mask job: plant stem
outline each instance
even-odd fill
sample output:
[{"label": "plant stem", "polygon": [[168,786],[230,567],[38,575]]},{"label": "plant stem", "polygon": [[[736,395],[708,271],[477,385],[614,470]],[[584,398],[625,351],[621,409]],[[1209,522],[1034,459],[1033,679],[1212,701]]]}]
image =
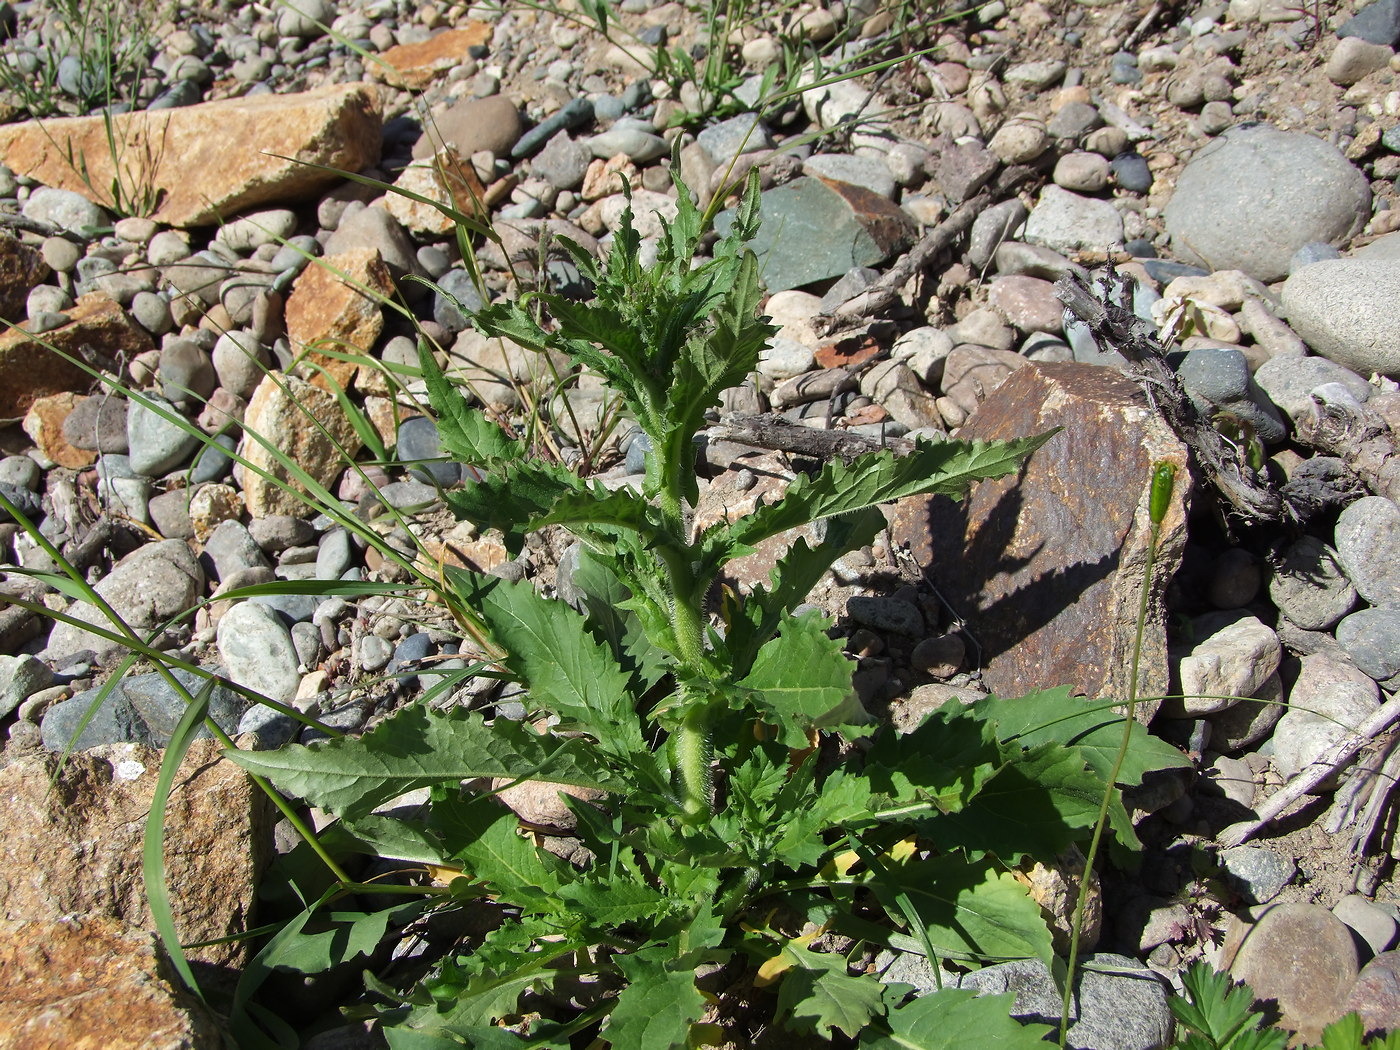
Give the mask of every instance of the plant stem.
[{"label": "plant stem", "polygon": [[685,818],[691,822],[697,822],[710,814],[713,802],[713,786],[710,765],[713,750],[709,730],[709,712],[706,704],[692,700],[687,706],[682,723],[675,738],[675,752],[682,795],[682,808]]},{"label": "plant stem", "polygon": [[1063,1050],[1066,1044],[1082,928],[1095,862],[1116,784],[1130,744],[1136,709],[1140,660],[1161,523],[1168,509],[1175,468],[1169,462],[1155,466],[1149,499],[1149,540],[1130,668],[1129,693],[1121,742],[1107,781],[1087,853],[1074,912],[1057,1044]]}]

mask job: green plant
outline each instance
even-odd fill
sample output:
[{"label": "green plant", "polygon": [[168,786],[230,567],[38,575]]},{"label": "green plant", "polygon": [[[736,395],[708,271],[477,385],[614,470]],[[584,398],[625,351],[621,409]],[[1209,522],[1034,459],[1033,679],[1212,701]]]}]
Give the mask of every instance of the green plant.
[{"label": "green plant", "polygon": [[[247,984],[277,967],[306,971],[357,958],[423,911],[468,910],[483,931],[454,945],[415,981],[400,986],[366,975],[391,1047],[562,1046],[577,1032],[648,1049],[716,1040],[715,1022],[742,1023],[715,991],[748,986],[762,1018],[829,1039],[838,1031],[866,1046],[950,1046],[957,1031],[978,1031],[979,1045],[1033,1045],[1044,1029],[1010,1022],[1007,1002],[951,990],[908,1001],[909,986],[884,983],[870,965],[877,947],[923,955],[937,980],[944,964],[1031,956],[1053,965],[1050,930],[1013,870],[1032,856],[1048,860],[1090,833],[1109,783],[1137,784],[1145,771],[1185,761],[1104,704],[1071,698],[1065,690],[940,708],[908,735],[876,734],[852,689],[852,666],[821,616],[797,607],[839,555],[872,541],[884,525],[878,504],[916,493],[962,494],[974,480],[1011,473],[1051,435],[998,443],[920,442],[906,458],[883,452],[796,478],[779,501],[699,530],[689,520],[699,493],[694,439],[722,392],[754,370],[771,328],[759,315],[758,265],[747,244],[757,230],[758,186],[752,176],[732,230],[702,263],[695,258],[707,225],[683,185],[654,267],[641,266],[639,238],[626,215],[605,266],[566,242],[597,296],[585,305],[543,294],[482,309],[473,319],[481,331],[539,351],[557,351],[602,377],[652,442],[642,491],[609,491],[531,453],[463,400],[427,352],[421,363],[445,448],[485,478],[447,496],[454,511],[519,550],[530,531],[562,525],[585,544],[573,582],[582,593],[581,612],[522,583],[447,568],[439,594],[499,673],[524,685],[527,720],[414,702],[360,736],[229,757],[339,819],[321,845],[402,861],[423,903],[323,914],[354,886],[303,890],[304,910],[259,953]],[[815,523],[817,540],[794,540],[767,585],[711,614],[709,598],[727,564],[763,541]],[[561,860],[558,828],[528,826],[495,796],[531,781],[565,804],[571,860]],[[1136,843],[1122,800],[1110,791],[1107,819],[1122,844]],[[429,803],[413,816],[390,807],[405,792],[428,788]],[[339,933],[304,934],[313,917]]]},{"label": "green plant", "polygon": [[[1214,972],[1207,964],[1198,962],[1183,975],[1184,996],[1174,996],[1169,1002],[1171,1010],[1186,1031],[1180,1034],[1175,1045],[1182,1050],[1283,1050],[1288,1041],[1287,1033],[1279,1029],[1265,1026],[1263,1015],[1253,1011],[1255,996],[1248,984],[1233,985],[1228,975]],[[1328,1025],[1322,1034],[1322,1043],[1313,1050],[1395,1050],[1400,1047],[1400,1030],[1365,1040],[1365,1031],[1359,1015],[1353,1012]]]},{"label": "green plant", "polygon": [[82,0],[51,0],[31,6],[30,17],[46,14],[54,21],[43,47],[33,51],[14,50],[0,61],[0,90],[35,118],[59,114],[83,114],[121,102],[132,109],[140,103],[140,80],[147,71],[149,52],[152,45],[152,6],[145,0],[87,3]]}]

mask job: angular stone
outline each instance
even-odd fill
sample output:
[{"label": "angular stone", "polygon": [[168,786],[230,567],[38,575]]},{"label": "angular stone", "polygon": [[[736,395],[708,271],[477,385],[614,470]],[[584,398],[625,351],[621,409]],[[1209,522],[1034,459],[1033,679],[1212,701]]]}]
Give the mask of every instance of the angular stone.
[{"label": "angular stone", "polygon": [[1311,904],[1283,904],[1270,908],[1257,922],[1226,940],[1223,957],[1234,980],[1248,982],[1258,1000],[1275,1002],[1282,1014],[1281,1023],[1312,1043],[1318,1042],[1322,1028],[1339,1017],[1358,972],[1358,958],[1352,935],[1346,925],[1324,908]]},{"label": "angular stone", "polygon": [[[311,195],[336,182],[338,177],[313,165],[356,172],[378,161],[382,139],[377,92],[371,84],[335,85],[294,95],[262,94],[171,109],[117,115],[111,120],[127,185],[148,185],[163,196],[152,217],[163,224],[184,227],[209,225],[266,203],[280,204]],[[109,203],[87,186],[108,187],[116,175],[103,117],[91,116],[0,126],[0,163],[45,185],[78,192],[101,204]],[[88,183],[66,158],[68,149],[85,158]]]},{"label": "angular stone", "polygon": [[[450,207],[469,216],[478,215],[484,207],[485,190],[469,160],[462,154],[446,149],[426,160],[409,165],[394,182],[395,189],[408,191]],[[421,235],[444,235],[456,229],[456,222],[437,208],[391,191],[383,199],[383,207],[406,229]]]},{"label": "angular stone", "polygon": [[[0,770],[0,797],[6,801],[6,834],[0,837],[0,918],[22,921],[50,921],[74,914],[106,917],[143,927],[151,925],[142,879],[143,834],[162,757],[161,751],[138,744],[114,744],[72,754],[55,781],[60,756],[46,755],[22,759]],[[165,814],[165,852],[167,879],[177,931],[185,942],[215,939],[243,931],[271,846],[271,806],[239,767],[220,759],[221,745],[215,740],[194,741],[180,768]],[[215,964],[233,964],[245,957],[246,945],[236,942],[190,950],[192,958]]]},{"label": "angular stone", "polygon": [[[50,346],[78,358],[93,351],[105,357],[113,358],[124,354],[128,359],[153,348],[149,334],[133,322],[118,304],[103,294],[93,293],[82,297],[67,313],[70,323],[36,337],[16,327],[0,333],[0,419],[21,418],[38,397],[70,390],[84,391],[94,383],[90,375],[53,351]],[[0,127],[0,136],[7,129]]]},{"label": "angular stone", "polygon": [[0,235],[0,320],[18,323],[26,317],[26,303],[29,292],[46,278],[51,271],[39,248],[21,241],[9,233]]},{"label": "angular stone", "polygon": [[[1062,683],[1091,696],[1125,697],[1149,536],[1145,512],[1154,463],[1175,463],[1179,476],[1161,531],[1141,661],[1139,696],[1166,695],[1168,682],[1165,617],[1160,599],[1180,560],[1186,537],[1187,450],[1146,405],[1138,387],[1115,369],[1071,363],[1031,363],[1015,372],[991,395],[958,435],[963,439],[1008,439],[1041,433],[1054,426],[1065,427],[1014,476],[978,484],[962,504],[942,496],[908,499],[896,505],[893,527],[896,542],[906,543],[982,646],[984,680],[994,693],[1011,696]],[[1139,704],[1139,717],[1149,721],[1157,704]]]},{"label": "angular stone", "polygon": [[[140,547],[120,560],[108,575],[96,584],[95,589],[132,628],[141,634],[148,633],[178,614],[189,610],[201,594],[204,582],[203,570],[185,543],[179,540],[166,540]],[[119,652],[121,645],[67,623],[57,623],[50,634],[48,653],[54,658],[90,648],[100,654]],[[69,606],[68,615],[110,631],[115,629],[96,606],[80,601]]]},{"label": "angular stone", "polygon": [[[907,247],[917,231],[912,219],[893,203],[865,189],[825,179],[805,177],[763,193],[760,199],[761,227],[752,245],[759,259],[764,280],[770,292],[789,289],[841,275],[856,267],[877,265]],[[732,211],[717,216],[716,227],[723,236],[731,228],[735,217]]]},{"label": "angular stone", "polygon": [[936,180],[950,202],[960,203],[974,196],[995,174],[1000,164],[995,154],[978,143],[952,144],[940,153],[935,173]]},{"label": "angular stone", "polygon": [[[323,486],[329,486],[360,448],[362,442],[332,394],[296,377],[273,372],[264,378],[253,394],[245,414],[241,452],[251,466],[269,474],[272,481],[249,469],[244,474],[244,497],[249,513],[256,518],[276,514],[300,515],[306,511],[306,503],[297,495],[306,491],[300,482],[292,479],[268,446],[281,452]],[[250,434],[258,434],[262,440],[255,440]]]},{"label": "angular stone", "polygon": [[488,43],[492,36],[492,26],[482,22],[471,22],[462,28],[443,31],[423,42],[397,45],[377,56],[378,61],[368,67],[369,71],[395,87],[415,91],[426,89],[449,70],[466,61],[470,47]]},{"label": "angular stone", "polygon": [[96,452],[75,447],[67,441],[64,435],[64,423],[82,397],[74,392],[63,392],[35,399],[24,418],[23,429],[43,454],[59,466],[71,469],[83,469],[96,461]]},{"label": "angular stone", "polygon": [[196,1000],[180,991],[178,982],[156,949],[153,934],[108,918],[90,916],[34,921],[0,920],[0,1029],[4,1034],[4,1046],[13,1050],[63,1047],[72,1050],[215,1050],[223,1044],[216,1025]]},{"label": "angular stone", "polygon": [[1197,717],[1225,710],[1241,699],[1253,696],[1278,669],[1282,654],[1280,642],[1274,631],[1253,616],[1246,616],[1210,635],[1181,657],[1178,667],[1179,689],[1167,704],[1168,712],[1172,717]]},{"label": "angular stone", "polygon": [[[335,353],[370,353],[383,329],[384,321],[380,301],[361,288],[388,298],[393,292],[393,283],[388,269],[375,248],[362,248],[327,257],[309,265],[295,281],[284,311],[288,337],[295,351],[310,350],[307,360],[323,368],[342,389],[346,389],[359,366],[355,360],[343,360],[312,348],[320,346]],[[315,371],[310,382],[321,387],[327,386],[326,376]]]}]

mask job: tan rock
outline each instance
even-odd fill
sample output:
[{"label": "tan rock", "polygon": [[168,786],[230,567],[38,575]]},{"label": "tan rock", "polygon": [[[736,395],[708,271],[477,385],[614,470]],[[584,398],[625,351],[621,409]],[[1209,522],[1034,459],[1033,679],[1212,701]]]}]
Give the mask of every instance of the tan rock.
[{"label": "tan rock", "polygon": [[194,536],[202,543],[222,521],[239,519],[244,509],[242,496],[232,486],[225,484],[207,484],[199,487],[189,498],[188,513]]},{"label": "tan rock", "polygon": [[[312,163],[354,173],[378,161],[382,139],[377,91],[371,84],[336,85],[301,94],[252,96],[172,109],[117,115],[111,122],[119,147],[120,175],[101,116],[65,118],[0,127],[0,160],[19,174],[29,176],[48,186],[76,191],[104,206],[112,206],[110,197],[89,187],[107,187],[118,177],[129,187],[147,186],[161,198],[152,217],[165,224],[183,227],[209,225],[265,203],[283,203],[311,195],[338,180],[335,175],[307,165]],[[69,148],[87,164],[87,182],[67,159]]]},{"label": "tan rock", "polygon": [[587,202],[596,201],[622,190],[624,181],[634,190],[641,187],[640,173],[624,152],[605,160],[597,158],[590,163],[585,173],[580,193],[581,199]]},{"label": "tan rock", "polygon": [[[0,919],[27,922],[53,922],[74,914],[111,919],[145,929],[151,924],[142,878],[143,836],[163,752],[137,744],[112,744],[72,754],[55,782],[59,756],[50,754],[21,759],[0,771],[0,799],[6,811],[6,832],[0,839]],[[165,862],[175,926],[183,942],[210,940],[241,932],[247,924],[258,881],[270,856],[272,816],[265,797],[236,765],[220,759],[216,740],[194,742],[182,765],[165,814]],[[245,957],[245,945],[235,942],[190,950],[191,958],[219,965],[234,965]]]},{"label": "tan rock", "polygon": [[0,234],[0,319],[17,323],[26,317],[26,301],[29,292],[49,275],[51,269],[44,261],[39,249],[6,232]]},{"label": "tan rock", "polygon": [[332,394],[296,377],[274,372],[265,377],[254,392],[244,416],[244,435],[240,451],[254,470],[245,468],[244,497],[249,513],[255,517],[282,514],[301,516],[307,508],[299,494],[307,492],[302,482],[293,480],[271,449],[278,450],[322,486],[329,486],[361,446],[361,441]]},{"label": "tan rock", "polygon": [[[989,396],[959,433],[959,438],[983,440],[1023,437],[1064,426],[1016,475],[977,484],[961,504],[946,497],[917,497],[895,505],[894,541],[906,544],[983,646],[983,683],[997,695],[1011,696],[1063,684],[1089,696],[1125,697],[1148,542],[1147,501],[1153,465],[1164,460],[1177,465],[1178,479],[1161,532],[1142,651],[1139,696],[1154,697],[1168,693],[1165,613],[1160,599],[1180,560],[1186,536],[1187,455],[1183,445],[1146,405],[1138,386],[1115,369],[1081,364],[1030,362],[1012,374]],[[1138,717],[1148,721],[1160,702],[1139,703]]]},{"label": "tan rock", "polygon": [[377,57],[390,68],[385,68],[377,63],[370,67],[370,71],[395,87],[411,90],[423,90],[453,67],[462,64],[468,57],[468,48],[489,42],[492,35],[491,25],[481,22],[471,22],[462,28],[444,31],[421,43],[396,45]]},{"label": "tan rock", "polygon": [[[413,193],[452,208],[470,217],[482,214],[486,192],[470,162],[451,150],[442,150],[429,160],[409,165],[394,183],[395,189]],[[382,206],[405,228],[423,235],[442,235],[454,230],[457,222],[438,208],[400,193],[390,192],[382,199]]]},{"label": "tan rock", "polygon": [[23,428],[40,452],[59,466],[71,469],[82,469],[96,461],[96,452],[77,448],[70,444],[63,435],[63,424],[78,402],[85,399],[72,391],[39,397],[32,403],[23,421]]},{"label": "tan rock", "polygon": [[216,1026],[193,998],[179,991],[164,959],[156,955],[152,935],[103,916],[41,921],[0,920],[0,1046],[12,1050],[214,1050],[222,1044]]},{"label": "tan rock", "polygon": [[0,332],[0,419],[21,418],[38,397],[65,391],[86,391],[93,383],[92,376],[54,350],[78,357],[92,352],[111,359],[123,354],[129,358],[152,349],[151,336],[130,319],[117,303],[99,292],[83,296],[67,314],[72,320],[68,324],[36,336],[17,328]]},{"label": "tan rock", "polygon": [[[308,348],[320,346],[336,353],[361,352],[367,356],[382,332],[384,322],[380,301],[366,291],[386,297],[393,294],[393,280],[377,249],[361,248],[322,258],[304,270],[296,280],[286,306],[286,323],[289,338],[295,351],[309,350],[308,360],[324,369],[342,389],[347,388],[359,365],[355,360],[345,360]],[[314,371],[311,382],[320,387],[327,387],[326,376]]]}]

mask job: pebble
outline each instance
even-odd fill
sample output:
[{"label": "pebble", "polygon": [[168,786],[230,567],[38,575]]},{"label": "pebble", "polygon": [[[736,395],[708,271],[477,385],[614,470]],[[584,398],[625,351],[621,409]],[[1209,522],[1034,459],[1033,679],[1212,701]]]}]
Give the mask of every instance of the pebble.
[{"label": "pebble", "polygon": [[1280,643],[1274,631],[1255,617],[1246,616],[1209,635],[1181,657],[1176,669],[1176,677],[1180,684],[1182,698],[1169,700],[1166,706],[1174,712],[1174,717],[1207,715],[1227,708],[1242,698],[1252,696],[1278,668],[1282,654]]},{"label": "pebble", "polygon": [[1289,695],[1288,708],[1277,724],[1270,742],[1270,758],[1282,776],[1291,777],[1316,760],[1334,743],[1372,714],[1379,705],[1379,690],[1375,681],[1344,659],[1318,653],[1301,657],[1301,671]]},{"label": "pebble", "polygon": [[1268,398],[1292,420],[1310,417],[1314,403],[1310,396],[1310,392],[1327,383],[1340,383],[1359,401],[1364,402],[1369,398],[1373,389],[1365,379],[1341,365],[1322,357],[1270,357],[1254,372],[1254,379]]},{"label": "pebble", "polygon": [[1264,904],[1275,899],[1292,880],[1298,871],[1294,861],[1269,848],[1250,846],[1240,846],[1221,851],[1220,863],[1232,883],[1250,904]]},{"label": "pebble", "polygon": [[1284,283],[1281,299],[1288,322],[1315,352],[1365,377],[1375,373],[1400,377],[1400,348],[1393,336],[1400,324],[1400,260],[1367,257],[1318,262],[1298,270]]},{"label": "pebble", "polygon": [[298,656],[289,631],[274,611],[265,605],[252,602],[242,602],[235,605],[220,618],[217,630],[217,646],[229,678],[239,685],[250,689],[271,700],[287,703],[295,697],[301,680]]},{"label": "pebble", "polygon": [[1393,681],[1400,672],[1400,608],[1364,609],[1348,615],[1336,625],[1336,640],[1359,669],[1392,691],[1398,683]]},{"label": "pebble", "polygon": [[1397,933],[1397,920],[1392,914],[1359,894],[1348,894],[1340,899],[1332,908],[1333,914],[1359,935],[1373,954],[1378,957],[1389,950],[1395,944]]},{"label": "pebble", "polygon": [[1069,253],[1081,250],[1103,251],[1122,245],[1124,238],[1123,216],[1109,202],[1072,193],[1052,184],[1043,190],[1040,200],[1032,210],[1026,222],[1024,238],[1027,242],[1044,246],[1062,253]]},{"label": "pebble", "polygon": [[80,234],[110,225],[112,220],[104,210],[77,192],[40,186],[32,191],[20,211],[25,218],[53,225],[65,230]]},{"label": "pebble", "polygon": [[1357,593],[1339,564],[1335,551],[1315,536],[1302,536],[1286,550],[1280,563],[1270,576],[1269,597],[1288,621],[1305,630],[1326,630],[1352,610],[1357,600]]},{"label": "pebble", "polygon": [[1265,123],[1235,128],[1196,153],[1181,174],[1163,215],[1178,258],[1214,269],[1239,269],[1266,283],[1285,277],[1291,256],[1300,246],[1316,240],[1339,245],[1359,231],[1371,214],[1371,194],[1366,178],[1335,147],[1307,133],[1282,131]]},{"label": "pebble", "polygon": [[1400,547],[1400,507],[1384,497],[1368,496],[1354,501],[1340,515],[1334,532],[1338,561],[1361,597],[1373,605],[1400,607],[1400,561],[1394,554]]},{"label": "pebble", "polygon": [[139,475],[158,477],[186,462],[200,443],[199,437],[175,423],[170,417],[179,415],[172,404],[150,396],[148,403],[153,407],[134,401],[129,403],[127,419],[127,435],[131,469]]},{"label": "pebble", "polygon": [[925,633],[924,619],[917,607],[904,601],[888,597],[855,595],[847,601],[847,612],[853,620],[877,631],[885,631],[912,637],[919,637]]},{"label": "pebble", "polygon": [[1087,152],[1074,152],[1062,156],[1056,164],[1052,176],[1054,183],[1067,190],[1078,193],[1089,194],[1100,192],[1107,186],[1111,168],[1109,161],[1097,153]]}]

